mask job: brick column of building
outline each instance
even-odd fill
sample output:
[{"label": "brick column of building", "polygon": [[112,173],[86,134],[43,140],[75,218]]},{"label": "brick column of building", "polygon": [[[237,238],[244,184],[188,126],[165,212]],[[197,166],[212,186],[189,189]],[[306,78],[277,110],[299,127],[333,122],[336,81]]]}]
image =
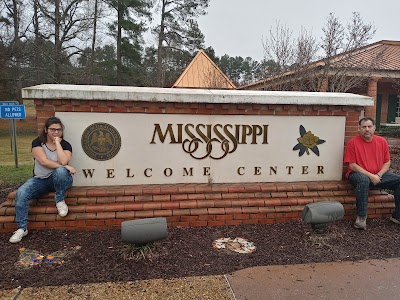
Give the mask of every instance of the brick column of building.
[{"label": "brick column of building", "polygon": [[374,99],[374,105],[373,107],[371,106],[366,107],[365,112],[365,116],[368,116],[373,118],[376,119],[376,108],[377,90],[377,86],[379,78],[373,77],[368,81],[367,95],[372,98]]}]

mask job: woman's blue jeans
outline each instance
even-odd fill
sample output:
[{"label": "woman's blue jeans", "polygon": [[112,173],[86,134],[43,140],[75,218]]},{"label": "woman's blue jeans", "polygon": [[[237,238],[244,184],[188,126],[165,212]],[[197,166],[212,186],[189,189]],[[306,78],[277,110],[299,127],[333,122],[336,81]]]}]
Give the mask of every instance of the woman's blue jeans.
[{"label": "woman's blue jeans", "polygon": [[373,185],[369,178],[365,175],[357,172],[351,172],[349,176],[349,180],[355,187],[357,214],[356,215],[365,217],[367,216],[368,204],[368,197],[369,189],[372,188],[389,189],[394,191],[395,203],[395,210],[392,215],[395,219],[400,219],[400,175],[391,172],[387,172],[383,175],[379,184]]},{"label": "woman's blue jeans", "polygon": [[49,177],[44,179],[32,177],[17,189],[15,201],[16,219],[17,227],[25,230],[28,224],[28,220],[29,200],[38,198],[44,194],[50,192],[55,192],[55,202],[59,202],[64,200],[64,195],[67,189],[72,186],[73,178],[69,171],[64,167],[56,168]]}]

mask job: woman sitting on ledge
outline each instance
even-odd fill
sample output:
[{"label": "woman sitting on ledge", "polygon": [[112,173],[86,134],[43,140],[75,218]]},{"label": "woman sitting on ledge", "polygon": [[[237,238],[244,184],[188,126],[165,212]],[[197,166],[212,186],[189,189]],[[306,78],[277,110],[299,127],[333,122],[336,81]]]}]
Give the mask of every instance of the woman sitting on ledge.
[{"label": "woman sitting on ledge", "polygon": [[15,199],[16,221],[18,229],[9,240],[12,243],[19,243],[27,234],[29,200],[37,198],[49,192],[55,192],[55,201],[58,213],[61,217],[65,217],[68,213],[68,207],[64,200],[64,195],[67,189],[71,186],[73,181],[72,174],[75,174],[75,169],[68,164],[72,156],[72,148],[70,144],[62,138],[63,134],[64,126],[59,118],[55,117],[50,117],[45,123],[42,133],[32,143],[32,154],[34,158],[34,164],[33,177],[28,180],[17,190]]}]

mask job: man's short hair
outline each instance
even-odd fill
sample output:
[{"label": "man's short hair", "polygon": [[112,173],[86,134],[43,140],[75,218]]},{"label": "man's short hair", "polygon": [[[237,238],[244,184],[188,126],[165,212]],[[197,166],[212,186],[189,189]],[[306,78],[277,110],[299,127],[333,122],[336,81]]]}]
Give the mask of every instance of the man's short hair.
[{"label": "man's short hair", "polygon": [[363,118],[359,120],[358,124],[361,125],[361,123],[367,121],[371,121],[374,126],[375,124],[375,120],[373,118],[369,117],[363,117]]}]

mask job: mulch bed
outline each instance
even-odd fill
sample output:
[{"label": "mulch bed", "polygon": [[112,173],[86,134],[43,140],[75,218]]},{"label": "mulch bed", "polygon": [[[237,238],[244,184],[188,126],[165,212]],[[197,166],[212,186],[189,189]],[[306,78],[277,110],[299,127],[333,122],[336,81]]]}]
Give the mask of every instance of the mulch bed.
[{"label": "mulch bed", "polygon": [[[168,238],[154,243],[151,260],[134,261],[123,259],[123,245],[119,230],[101,231],[82,231],[32,230],[19,245],[7,242],[10,234],[0,233],[0,266],[1,270],[0,289],[9,289],[17,287],[31,287],[117,281],[128,281],[157,278],[166,278],[226,274],[245,268],[258,266],[341,261],[353,261],[369,259],[382,259],[400,257],[400,226],[385,219],[374,220],[370,219],[367,231],[361,231],[353,228],[353,222],[341,220],[330,225],[328,232],[324,234],[316,234],[312,232],[309,225],[299,222],[265,225],[250,225],[219,227],[168,228]],[[80,250],[65,259],[65,263],[60,265],[42,263],[26,269],[21,269],[15,265],[19,257],[19,248],[24,247],[46,254],[81,245]],[[242,254],[225,249],[216,250],[212,245],[213,241],[223,237],[242,237],[254,243],[257,248],[254,253]]]}]

